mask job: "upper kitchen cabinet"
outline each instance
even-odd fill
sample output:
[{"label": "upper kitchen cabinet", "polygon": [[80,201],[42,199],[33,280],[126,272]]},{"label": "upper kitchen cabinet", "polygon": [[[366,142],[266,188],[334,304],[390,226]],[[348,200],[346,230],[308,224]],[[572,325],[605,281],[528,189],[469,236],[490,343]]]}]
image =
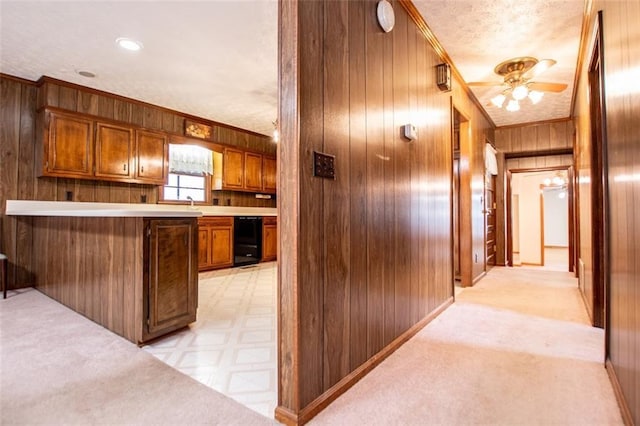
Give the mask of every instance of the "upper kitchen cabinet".
[{"label": "upper kitchen cabinet", "polygon": [[131,128],[103,123],[97,123],[96,130],[95,157],[95,176],[101,178],[127,179],[132,177],[133,147],[134,143],[133,136],[133,132]]},{"label": "upper kitchen cabinet", "polygon": [[42,152],[44,160],[39,164],[43,167],[42,174],[48,176],[65,176],[79,178],[93,177],[93,121],[72,115],[51,112],[46,114],[45,121],[44,144]]},{"label": "upper kitchen cabinet", "polygon": [[223,189],[238,190],[244,189],[244,179],[245,157],[243,151],[226,147],[223,152]]},{"label": "upper kitchen cabinet", "polygon": [[259,192],[262,190],[263,180],[263,169],[262,165],[263,159],[263,155],[250,152],[246,152],[245,157],[244,186],[246,190]]},{"label": "upper kitchen cabinet", "polygon": [[263,159],[262,171],[263,173],[263,192],[276,194],[277,162],[275,158],[264,156]]},{"label": "upper kitchen cabinet", "polygon": [[44,131],[38,141],[37,155],[42,158],[39,162],[39,176],[49,176],[161,185],[166,181],[168,169],[168,142],[165,134],[146,130],[123,124],[119,124],[81,114],[65,112],[47,108],[44,112]]},{"label": "upper kitchen cabinet", "polygon": [[272,157],[268,157],[260,153],[225,147],[223,151],[223,164],[222,189],[260,193],[258,192],[276,193],[276,159]]},{"label": "upper kitchen cabinet", "polygon": [[167,178],[168,174],[168,140],[166,134],[144,130],[136,130],[136,158],[137,162],[136,171],[136,176],[139,181],[151,184],[163,185]]}]

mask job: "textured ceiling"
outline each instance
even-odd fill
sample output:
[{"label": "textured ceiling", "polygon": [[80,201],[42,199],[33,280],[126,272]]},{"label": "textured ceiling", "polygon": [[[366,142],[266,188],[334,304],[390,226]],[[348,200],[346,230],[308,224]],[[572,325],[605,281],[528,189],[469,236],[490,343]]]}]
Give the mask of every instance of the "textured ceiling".
[{"label": "textured ceiling", "polygon": [[[271,134],[277,113],[277,0],[181,1],[20,1],[1,0],[0,5],[0,72],[33,80],[45,75],[114,93],[265,134]],[[503,125],[568,117],[579,41],[584,0],[413,0],[416,6],[459,70],[466,81],[502,81],[492,72],[496,64],[518,55],[555,59],[558,63],[535,80],[565,83],[570,86],[561,94],[547,94],[535,107],[525,100],[520,111],[512,113],[490,106],[484,107],[497,125]],[[123,51],[115,45],[115,39],[124,36],[140,40],[145,48],[135,53]],[[501,88],[472,89],[484,106]],[[80,69],[96,73],[94,80],[77,74]]]},{"label": "textured ceiling", "polygon": [[[271,134],[277,114],[277,6],[276,0],[223,1],[4,1],[0,2],[0,71],[35,81],[44,75],[99,89],[265,134]],[[114,44],[117,37],[129,37],[142,41],[144,48],[138,52],[124,51]],[[76,70],[86,70],[96,74],[96,78],[91,79],[77,75]]]},{"label": "textured ceiling", "polygon": [[502,78],[493,72],[495,65],[515,57],[530,56],[540,59],[555,59],[557,63],[532,81],[566,83],[569,87],[560,93],[546,93],[538,104],[532,105],[527,98],[520,102],[521,110],[513,112],[487,105],[492,97],[500,93],[503,87],[471,87],[474,93],[497,126],[569,117],[574,78],[578,54],[584,4],[583,0],[412,0],[415,5],[452,60],[466,82],[484,81],[502,83]]}]

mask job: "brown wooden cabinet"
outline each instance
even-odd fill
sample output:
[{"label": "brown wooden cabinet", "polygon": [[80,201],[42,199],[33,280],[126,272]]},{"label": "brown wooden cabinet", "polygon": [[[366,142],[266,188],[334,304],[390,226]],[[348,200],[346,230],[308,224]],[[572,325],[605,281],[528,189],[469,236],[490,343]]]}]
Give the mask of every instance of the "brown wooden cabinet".
[{"label": "brown wooden cabinet", "polygon": [[37,157],[40,165],[39,176],[50,176],[162,185],[166,182],[168,174],[168,143],[166,134],[136,128],[125,124],[118,124],[76,113],[70,113],[48,108],[44,113],[45,132],[43,138],[38,138]]},{"label": "brown wooden cabinet", "polygon": [[168,139],[166,134],[145,130],[136,130],[136,177],[138,181],[151,184],[162,185],[165,183],[168,176]]},{"label": "brown wooden cabinet", "polygon": [[133,148],[134,142],[132,129],[127,127],[98,122],[96,126],[95,155],[95,176],[103,178],[120,178],[127,179],[132,177],[133,169],[132,165],[133,161]]},{"label": "brown wooden cabinet", "polygon": [[277,256],[277,217],[263,217],[263,225],[262,248],[262,261],[271,261],[276,260]]},{"label": "brown wooden cabinet", "polygon": [[197,299],[198,289],[197,260],[195,255],[196,235],[196,226],[192,220],[178,220],[148,219],[146,223],[148,247],[145,251],[145,278],[148,302],[147,327],[143,340],[148,340],[184,326],[196,320]]},{"label": "brown wooden cabinet", "polygon": [[275,194],[276,192],[277,165],[276,159],[271,157],[264,156],[262,169],[263,175],[263,184],[262,191],[266,193],[270,193]]},{"label": "brown wooden cabinet", "polygon": [[276,159],[272,157],[267,157],[262,154],[226,147],[223,151],[223,164],[222,189],[231,190],[253,192],[263,192],[276,194]]},{"label": "brown wooden cabinet", "polygon": [[94,121],[64,113],[50,113],[46,118],[46,130],[44,136],[43,157],[44,163],[42,173],[49,176],[65,176],[79,178],[89,177],[93,176],[93,146]]},{"label": "brown wooden cabinet", "polygon": [[244,160],[245,159],[244,152],[240,150],[229,148],[224,148],[223,155],[223,189],[244,189],[244,171],[245,167]]},{"label": "brown wooden cabinet", "polygon": [[[196,320],[196,310],[198,301],[197,240],[197,218],[100,217],[37,216],[33,218],[33,241],[40,251],[33,261],[34,285],[38,290],[115,333],[138,345],[183,327]],[[69,265],[74,265],[72,269],[81,273],[70,273]]]},{"label": "brown wooden cabinet", "polygon": [[203,217],[198,220],[199,231],[198,264],[199,271],[229,267],[233,266],[233,217]]},{"label": "brown wooden cabinet", "polygon": [[245,152],[245,158],[244,162],[245,166],[244,175],[244,189],[252,191],[261,191],[263,186],[263,156],[260,154],[249,152]]}]

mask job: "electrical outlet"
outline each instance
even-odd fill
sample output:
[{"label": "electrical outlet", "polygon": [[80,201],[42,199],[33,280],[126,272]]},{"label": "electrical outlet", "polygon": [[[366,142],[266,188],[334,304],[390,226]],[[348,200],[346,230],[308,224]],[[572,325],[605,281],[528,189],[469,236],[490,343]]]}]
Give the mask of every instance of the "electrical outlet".
[{"label": "electrical outlet", "polygon": [[313,175],[317,177],[336,180],[335,171],[335,156],[314,151],[314,170]]},{"label": "electrical outlet", "polygon": [[140,199],[141,197],[141,203],[147,203],[147,195],[145,194],[141,194]]},{"label": "electrical outlet", "polygon": [[73,192],[71,191],[66,191],[66,201],[73,201]]}]

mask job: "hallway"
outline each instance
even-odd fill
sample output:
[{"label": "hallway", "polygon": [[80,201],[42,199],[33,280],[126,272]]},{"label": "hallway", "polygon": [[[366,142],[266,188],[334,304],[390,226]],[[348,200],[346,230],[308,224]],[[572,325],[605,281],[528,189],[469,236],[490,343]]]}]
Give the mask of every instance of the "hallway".
[{"label": "hallway", "polygon": [[569,273],[527,269],[494,267],[475,287],[466,288],[456,296],[456,303],[447,310],[312,421],[316,425],[365,424],[446,424],[617,425],[622,421],[612,388],[603,365],[603,331],[590,326],[575,280]]}]

